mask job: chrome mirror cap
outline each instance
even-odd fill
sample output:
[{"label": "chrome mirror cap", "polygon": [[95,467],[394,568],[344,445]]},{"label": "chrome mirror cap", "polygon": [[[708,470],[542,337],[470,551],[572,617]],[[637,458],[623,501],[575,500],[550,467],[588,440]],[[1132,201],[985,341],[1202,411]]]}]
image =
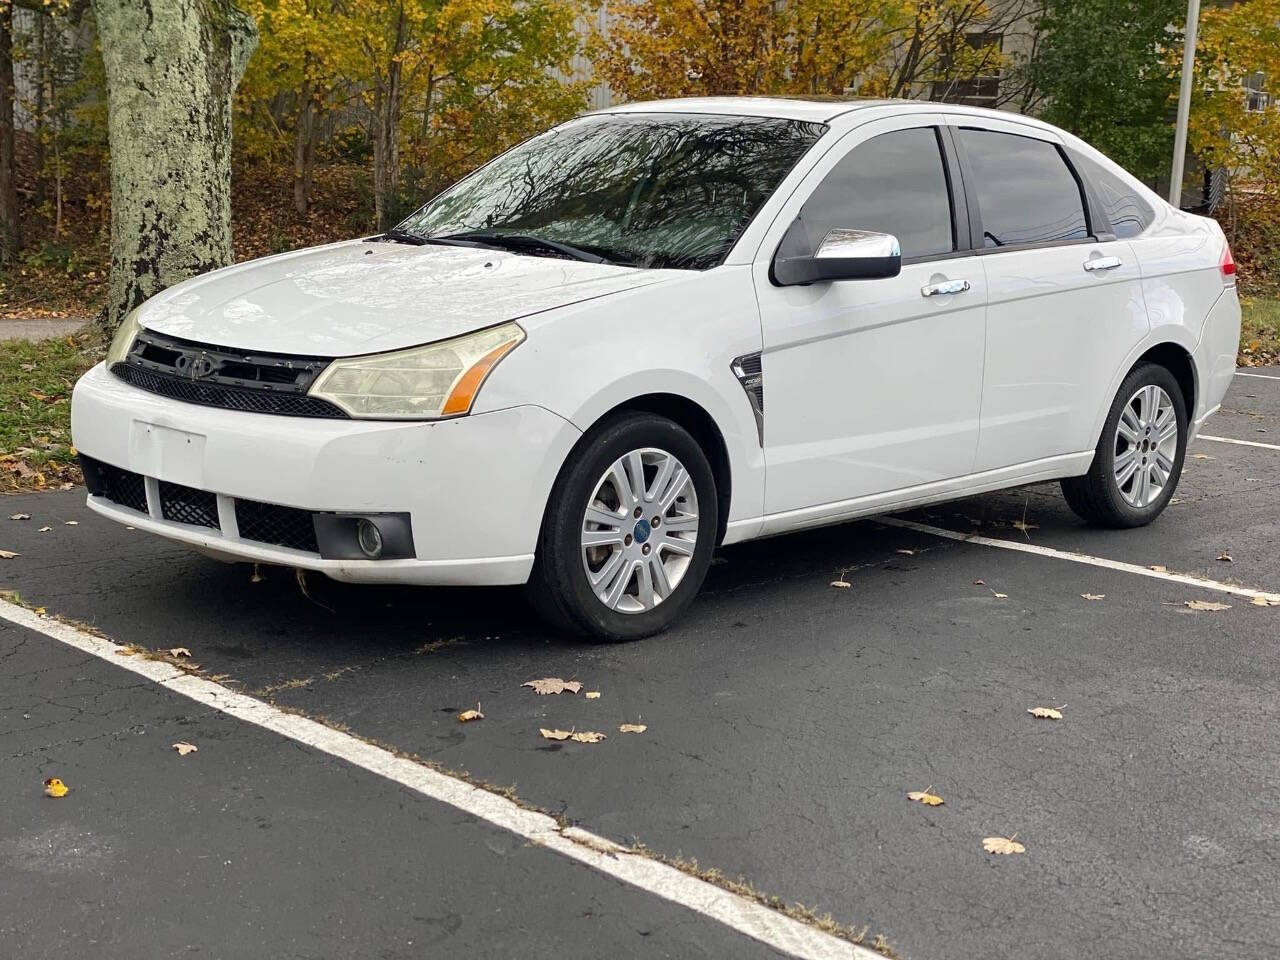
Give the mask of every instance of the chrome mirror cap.
[{"label": "chrome mirror cap", "polygon": [[814,259],[857,259],[872,258],[876,259],[900,257],[901,253],[899,242],[894,235],[861,230],[836,228],[828,232],[820,244]]}]

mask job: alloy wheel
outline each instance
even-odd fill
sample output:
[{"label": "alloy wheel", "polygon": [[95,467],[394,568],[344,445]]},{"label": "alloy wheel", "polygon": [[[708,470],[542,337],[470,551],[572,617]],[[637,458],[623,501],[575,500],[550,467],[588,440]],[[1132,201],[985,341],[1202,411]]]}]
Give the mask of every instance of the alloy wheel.
[{"label": "alloy wheel", "polygon": [[670,453],[655,447],[632,450],[617,459],[598,480],[586,507],[581,528],[581,553],[583,566],[592,591],[608,608],[623,613],[644,613],[672,595],[687,572],[695,553],[700,521],[697,496],[691,476],[682,463]]},{"label": "alloy wheel", "polygon": [[1124,406],[1117,424],[1114,442],[1113,476],[1119,493],[1130,506],[1143,509],[1158,500],[1170,478],[1179,443],[1179,424],[1173,400],[1165,390],[1154,384],[1147,384],[1139,389]]}]

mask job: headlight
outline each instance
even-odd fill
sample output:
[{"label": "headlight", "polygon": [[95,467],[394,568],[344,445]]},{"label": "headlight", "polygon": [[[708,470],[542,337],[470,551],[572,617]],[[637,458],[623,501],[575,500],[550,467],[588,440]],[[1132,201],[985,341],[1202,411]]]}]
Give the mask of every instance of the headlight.
[{"label": "headlight", "polygon": [[135,339],[142,328],[137,319],[137,309],[126,316],[117,330],[109,347],[105,359],[105,365],[108,370],[117,363],[125,360],[132,346]]},{"label": "headlight", "polygon": [[407,350],[333,361],[316,380],[308,394],[332,402],[354,417],[377,419],[431,419],[468,413],[483,382],[496,364],[526,337],[524,331],[513,322],[462,337]]}]

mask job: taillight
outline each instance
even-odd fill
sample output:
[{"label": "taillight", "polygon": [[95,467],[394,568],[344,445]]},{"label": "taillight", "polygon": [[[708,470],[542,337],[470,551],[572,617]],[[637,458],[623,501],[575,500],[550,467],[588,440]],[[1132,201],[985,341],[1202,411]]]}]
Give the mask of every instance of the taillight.
[{"label": "taillight", "polygon": [[1223,277],[1224,283],[1233,283],[1236,272],[1236,265],[1228,243],[1224,243],[1223,253],[1220,262],[1220,269]]}]

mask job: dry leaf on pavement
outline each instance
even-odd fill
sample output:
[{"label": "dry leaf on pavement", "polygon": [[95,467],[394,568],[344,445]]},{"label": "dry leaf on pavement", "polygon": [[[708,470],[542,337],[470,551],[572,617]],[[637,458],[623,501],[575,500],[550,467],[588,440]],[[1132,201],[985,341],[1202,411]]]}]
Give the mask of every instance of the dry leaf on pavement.
[{"label": "dry leaf on pavement", "polygon": [[79,525],[78,521],[71,520],[73,521],[65,521],[65,525],[74,526]]},{"label": "dry leaf on pavement", "polygon": [[999,599],[1007,599],[1008,595],[1007,594],[994,591],[992,591],[994,598]]},{"label": "dry leaf on pavement", "polygon": [[1024,521],[1020,520],[1012,523],[1012,527],[1025,534],[1032,529],[1038,529],[1038,525],[1029,524]]},{"label": "dry leaf on pavement", "polygon": [[532,688],[538,695],[557,695],[565,691],[576,694],[583,685],[577,681],[567,681],[553,677],[548,677],[526,682],[521,686]]},{"label": "dry leaf on pavement", "polygon": [[1083,599],[1091,601],[1099,601],[1105,599],[1105,594],[1100,594],[1086,593],[1080,595]]},{"label": "dry leaf on pavement", "polygon": [[1214,457],[1206,454],[1200,453],[1196,453],[1192,455],[1192,459],[1205,460],[1211,460],[1215,459]]},{"label": "dry leaf on pavement", "polygon": [[69,788],[60,779],[56,778],[49,778],[44,781],[44,791],[47,796],[55,798],[59,798],[63,797],[69,792]]},{"label": "dry leaf on pavement", "polygon": [[914,549],[901,548],[894,551],[899,554],[910,556],[915,555],[918,551]]},{"label": "dry leaf on pavement", "polygon": [[198,747],[190,743],[183,741],[172,744],[172,747],[178,752],[179,756],[184,757],[190,753],[197,752]]},{"label": "dry leaf on pavement", "polygon": [[17,514],[10,515],[9,519],[16,521],[23,520],[27,520],[31,519],[30,515],[25,513],[15,513]]},{"label": "dry leaf on pavement", "polygon": [[589,691],[584,694],[585,699],[598,699],[601,697],[601,693],[598,691]]},{"label": "dry leaf on pavement", "polygon": [[1251,599],[1251,605],[1267,607],[1268,606],[1280,606],[1280,598],[1260,596],[1256,596]]},{"label": "dry leaf on pavement", "polygon": [[1230,605],[1212,601],[1192,600],[1187,600],[1184,605],[1190,610],[1197,611],[1215,612],[1230,609]]},{"label": "dry leaf on pavement", "polygon": [[988,853],[1004,855],[1025,853],[1024,845],[1015,841],[1016,833],[1008,837],[998,836],[987,837],[983,839],[983,847]]},{"label": "dry leaf on pavement", "polygon": [[619,726],[619,731],[623,733],[633,733],[637,734],[645,732],[647,729],[647,725],[639,724],[624,723]]},{"label": "dry leaf on pavement", "polygon": [[911,791],[907,793],[908,799],[912,801],[916,801],[929,806],[937,806],[945,803],[943,798],[931,792],[932,787],[931,785],[920,791]]},{"label": "dry leaf on pavement", "polygon": [[191,653],[189,649],[185,647],[175,647],[168,650],[169,655],[176,658],[179,657],[191,658]]},{"label": "dry leaf on pavement", "polygon": [[11,559],[16,558],[20,556],[18,553],[6,550],[0,550],[0,559]]},{"label": "dry leaf on pavement", "polygon": [[1149,565],[1149,569],[1155,572],[1167,572],[1167,567],[1159,564]]},{"label": "dry leaf on pavement", "polygon": [[53,528],[49,526],[45,526],[41,528],[40,527],[38,532],[50,532]]},{"label": "dry leaf on pavement", "polygon": [[1034,717],[1057,720],[1063,719],[1063,715],[1060,708],[1040,707],[1034,707],[1026,711]]},{"label": "dry leaf on pavement", "polygon": [[852,586],[850,582],[842,580],[831,581],[830,586],[837,588],[849,588]]},{"label": "dry leaf on pavement", "polygon": [[458,714],[457,720],[461,723],[465,723],[477,720],[484,719],[484,715],[481,711],[479,702],[475,709],[469,709]]},{"label": "dry leaf on pavement", "polygon": [[1230,563],[1234,561],[1232,556],[1228,553],[1224,551],[1219,555],[1216,558],[1217,561]]},{"label": "dry leaf on pavement", "polygon": [[560,741],[567,740],[584,743],[596,743],[607,738],[605,734],[592,731],[583,731],[579,732],[554,729],[540,728],[540,732],[543,738]]}]

